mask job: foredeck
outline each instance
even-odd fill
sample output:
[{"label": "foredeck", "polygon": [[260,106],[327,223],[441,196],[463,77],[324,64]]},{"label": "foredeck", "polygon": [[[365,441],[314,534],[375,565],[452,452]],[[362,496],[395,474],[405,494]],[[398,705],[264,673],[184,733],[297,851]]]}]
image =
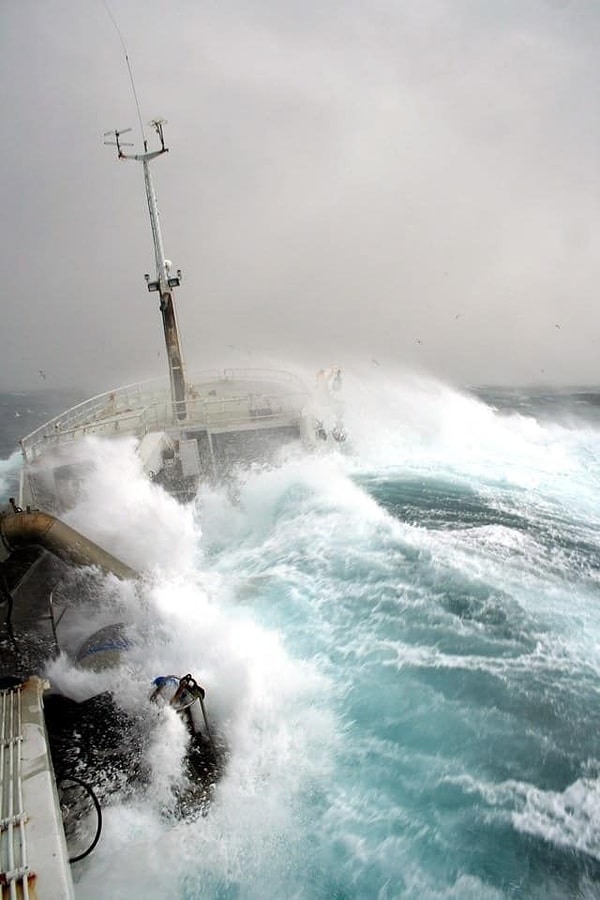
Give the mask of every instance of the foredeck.
[{"label": "foredeck", "polygon": [[299,378],[287,372],[255,369],[229,369],[202,373],[195,381],[187,386],[185,419],[176,418],[168,385],[161,381],[150,381],[130,385],[98,395],[75,406],[51,420],[20,441],[25,464],[32,463],[47,451],[78,440],[87,435],[110,436],[131,434],[141,437],[151,431],[177,432],[202,429],[212,433],[282,426],[297,424],[302,417],[308,400],[308,393]]}]

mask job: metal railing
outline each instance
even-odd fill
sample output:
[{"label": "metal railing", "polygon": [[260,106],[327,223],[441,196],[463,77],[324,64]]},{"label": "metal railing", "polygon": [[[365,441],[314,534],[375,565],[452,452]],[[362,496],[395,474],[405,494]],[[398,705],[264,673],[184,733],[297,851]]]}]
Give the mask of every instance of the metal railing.
[{"label": "metal railing", "polygon": [[21,685],[0,691],[0,896],[14,898],[20,897],[29,898],[29,882],[30,868],[28,864],[25,826],[26,818],[23,802],[22,781],[22,748],[23,734],[21,716]]}]

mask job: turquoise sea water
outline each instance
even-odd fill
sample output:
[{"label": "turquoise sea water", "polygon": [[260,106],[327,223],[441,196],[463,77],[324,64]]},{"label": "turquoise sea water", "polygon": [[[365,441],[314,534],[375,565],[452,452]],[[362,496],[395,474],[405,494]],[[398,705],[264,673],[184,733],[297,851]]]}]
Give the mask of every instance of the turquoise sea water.
[{"label": "turquoise sea water", "polygon": [[[154,774],[151,790],[106,809],[103,837],[93,855],[73,869],[79,898],[382,898],[600,898],[600,395],[592,391],[461,391],[421,379],[379,379],[346,386],[347,444],[341,449],[289,454],[276,469],[244,473],[234,500],[226,490],[203,488],[195,502],[183,508],[141,477],[131,441],[109,447],[94,445],[97,467],[70,522],[131,564],[151,572],[142,599],[124,596],[133,623],[153,622],[145,642],[112,686],[125,697],[164,671],[193,671],[206,688],[208,713],[229,745],[229,761],[208,816],[189,823],[168,816],[168,796],[179,773],[184,736],[177,720],[165,719],[148,751]],[[32,395],[4,395],[0,492],[7,498],[20,462],[12,450],[15,418],[34,416]],[[49,672],[52,681],[75,695],[91,686],[63,658]],[[58,395],[38,402],[60,409]]]}]

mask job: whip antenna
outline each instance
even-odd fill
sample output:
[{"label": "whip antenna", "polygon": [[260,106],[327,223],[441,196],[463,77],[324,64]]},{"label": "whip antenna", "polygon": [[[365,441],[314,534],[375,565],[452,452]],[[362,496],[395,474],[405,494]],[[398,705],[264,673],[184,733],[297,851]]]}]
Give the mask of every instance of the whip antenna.
[{"label": "whip antenna", "polygon": [[143,146],[145,151],[147,151],[147,143],[145,135],[140,105],[136,89],[131,66],[127,49],[125,42],[116,20],[113,15],[106,1],[102,0],[103,5],[115,28],[122,46],[128,71],[133,94],[136,106],[139,125],[141,132]]}]

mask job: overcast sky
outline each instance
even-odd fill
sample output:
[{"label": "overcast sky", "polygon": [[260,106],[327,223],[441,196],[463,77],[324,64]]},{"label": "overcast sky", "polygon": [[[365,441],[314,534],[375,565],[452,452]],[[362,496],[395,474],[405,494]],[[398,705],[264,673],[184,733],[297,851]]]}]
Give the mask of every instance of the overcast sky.
[{"label": "overcast sky", "polygon": [[[144,120],[164,115],[170,153],[152,164],[166,251],[186,279],[176,296],[185,359],[189,372],[225,363],[358,364],[418,368],[455,383],[600,383],[600,2],[593,0],[253,0],[107,0],[128,49]],[[0,69],[2,208],[2,341],[0,389],[75,385],[96,391],[164,372],[165,358],[156,294],[147,293],[142,275],[153,272],[153,254],[140,164],[119,162],[103,141],[104,130],[132,126],[139,141],[136,110],[119,35],[101,0],[0,0]]]}]

